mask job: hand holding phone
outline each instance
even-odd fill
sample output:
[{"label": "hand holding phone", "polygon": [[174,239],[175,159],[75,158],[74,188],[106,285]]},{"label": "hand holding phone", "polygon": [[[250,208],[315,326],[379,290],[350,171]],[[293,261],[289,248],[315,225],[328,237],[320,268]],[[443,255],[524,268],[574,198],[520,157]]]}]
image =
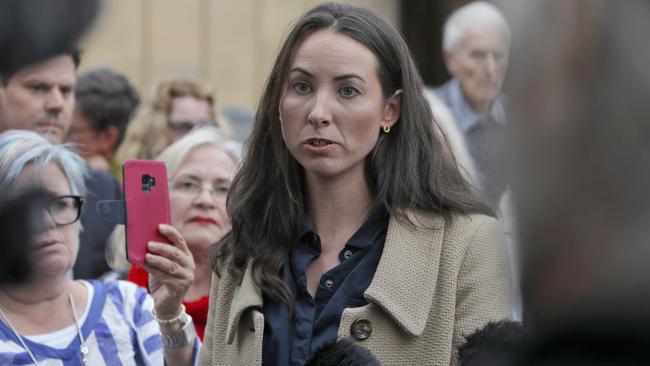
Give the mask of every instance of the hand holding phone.
[{"label": "hand holding phone", "polygon": [[168,243],[167,239],[158,232],[158,224],[171,224],[168,187],[166,166],[164,162],[147,160],[126,160],[123,165],[123,183],[125,203],[127,260],[134,264],[142,264],[147,253],[147,242],[154,241]]}]

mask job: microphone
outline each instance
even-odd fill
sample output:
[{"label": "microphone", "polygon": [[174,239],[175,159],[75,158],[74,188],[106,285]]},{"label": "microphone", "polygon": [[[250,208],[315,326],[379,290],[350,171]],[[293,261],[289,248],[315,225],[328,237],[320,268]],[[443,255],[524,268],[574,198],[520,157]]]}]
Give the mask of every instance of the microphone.
[{"label": "microphone", "polygon": [[375,358],[369,350],[358,345],[353,341],[347,338],[344,338],[333,342],[329,342],[312,354],[304,366],[381,366],[380,362]]}]

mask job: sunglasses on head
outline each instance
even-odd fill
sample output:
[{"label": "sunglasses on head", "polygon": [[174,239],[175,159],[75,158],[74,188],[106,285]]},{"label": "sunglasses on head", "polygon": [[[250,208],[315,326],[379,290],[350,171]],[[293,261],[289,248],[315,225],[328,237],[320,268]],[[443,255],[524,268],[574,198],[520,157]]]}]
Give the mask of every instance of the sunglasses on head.
[{"label": "sunglasses on head", "polygon": [[201,121],[196,123],[188,120],[168,120],[167,123],[168,128],[176,133],[182,134],[187,133],[196,128],[207,126],[211,126],[218,127],[217,123],[214,121]]}]

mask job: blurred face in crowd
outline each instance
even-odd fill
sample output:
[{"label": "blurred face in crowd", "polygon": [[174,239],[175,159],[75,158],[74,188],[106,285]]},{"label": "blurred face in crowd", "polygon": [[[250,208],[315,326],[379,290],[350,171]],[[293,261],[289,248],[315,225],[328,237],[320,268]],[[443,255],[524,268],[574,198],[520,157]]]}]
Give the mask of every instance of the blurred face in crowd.
[{"label": "blurred face in crowd", "polygon": [[173,98],[170,113],[167,120],[169,143],[171,144],[179,139],[195,127],[216,123],[213,120],[212,107],[208,101],[204,99],[199,99],[189,95],[187,96],[181,96]]},{"label": "blurred face in crowd", "polygon": [[0,130],[19,129],[27,129],[44,135],[56,143],[62,143],[70,125],[75,100],[74,91],[76,80],[76,69],[72,57],[68,55],[61,55],[49,59],[41,63],[23,68],[16,73],[4,84],[0,84]]},{"label": "blurred face in crowd", "polygon": [[[50,274],[54,275],[68,272],[72,267],[76,259],[79,242],[79,222],[65,225],[56,225],[53,216],[45,211],[45,230],[38,235],[36,239],[35,258],[36,272],[40,274]],[[32,187],[37,183],[53,197],[59,197],[71,194],[70,187],[66,177],[61,169],[56,163],[51,162],[43,168],[37,170],[33,164],[26,165],[16,179],[14,185],[18,190],[27,187]],[[50,209],[56,210],[66,218],[65,211],[70,211],[69,217],[78,217],[77,207],[67,200],[62,200]]]},{"label": "blurred face in crowd", "polygon": [[508,64],[508,46],[505,33],[499,26],[475,22],[465,25],[462,40],[455,50],[445,52],[445,58],[449,72],[459,80],[462,91],[469,102],[476,111],[487,110],[494,99],[499,95],[505,76]]},{"label": "blurred face in crowd", "polygon": [[98,154],[97,135],[92,126],[85,116],[77,108],[74,113],[70,130],[69,130],[67,139],[77,145],[77,150],[84,158],[90,156]]},{"label": "blurred face in crowd", "polygon": [[81,111],[79,108],[75,108],[73,115],[71,126],[67,135],[67,141],[75,143],[79,154],[85,158],[93,156],[101,156],[107,159],[111,159],[117,147],[116,144],[119,137],[119,132],[116,127],[110,126],[100,131],[96,131],[92,124]]},{"label": "blurred face in crowd", "polygon": [[236,164],[226,153],[214,146],[204,145],[195,148],[189,152],[181,164],[178,170],[171,179],[170,200],[170,205],[172,224],[182,234],[194,256],[203,256],[207,258],[208,250],[212,244],[216,243],[230,228],[230,221],[226,213],[226,198],[233,178],[235,174]]},{"label": "blurred face in crowd", "polygon": [[327,30],[320,30],[307,37],[297,49],[290,65],[284,92],[280,105],[280,110],[283,139],[289,151],[305,170],[308,178],[313,177],[329,179],[347,175],[364,180],[364,160],[377,143],[381,129],[385,125],[392,126],[399,116],[400,95],[392,96],[386,102],[378,76],[379,65],[376,57],[368,48],[350,37]]}]

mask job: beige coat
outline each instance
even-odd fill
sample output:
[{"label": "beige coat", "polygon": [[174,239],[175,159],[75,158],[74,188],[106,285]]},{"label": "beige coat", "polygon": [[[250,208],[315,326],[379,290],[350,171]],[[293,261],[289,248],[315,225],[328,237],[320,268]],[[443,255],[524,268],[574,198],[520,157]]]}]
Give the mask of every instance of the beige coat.
[{"label": "beige coat", "polygon": [[[352,333],[366,339],[357,343],[369,349],[384,365],[437,365],[456,364],[456,347],[464,341],[464,337],[490,320],[510,318],[512,311],[509,292],[510,280],[502,229],[496,220],[483,215],[459,216],[450,222],[435,214],[408,214],[409,219],[417,226],[391,218],[382,256],[372,282],[365,294],[368,305],[343,310],[337,337],[350,337]],[[199,361],[199,365],[261,365],[264,321],[261,292],[252,279],[250,270],[246,270],[242,284],[237,285],[227,273],[223,273],[221,278],[213,276],[207,327]]]}]

